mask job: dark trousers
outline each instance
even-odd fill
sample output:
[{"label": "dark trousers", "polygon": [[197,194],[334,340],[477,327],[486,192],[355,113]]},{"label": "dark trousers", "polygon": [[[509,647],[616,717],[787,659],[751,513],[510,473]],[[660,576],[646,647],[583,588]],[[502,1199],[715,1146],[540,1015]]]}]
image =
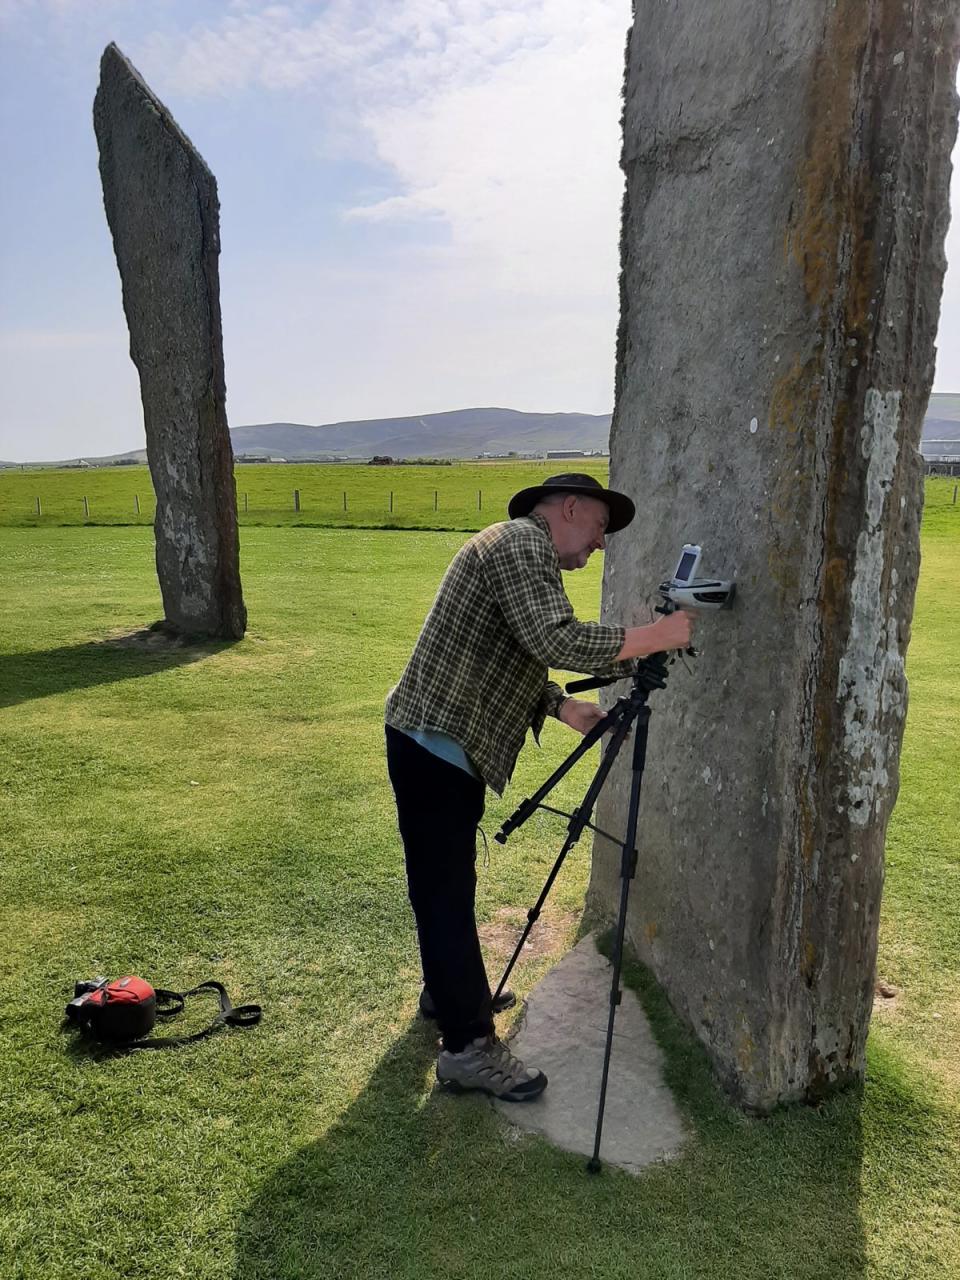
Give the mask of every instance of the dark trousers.
[{"label": "dark trousers", "polygon": [[386,732],[388,770],[396,798],[399,827],[404,847],[409,896],[415,917],[425,984],[436,1006],[445,1049],[458,1053],[473,1039],[493,1033],[491,995],[479,943],[475,917],[476,861],[476,831],[484,810],[485,785],[458,766],[441,759],[404,734],[387,725]]}]

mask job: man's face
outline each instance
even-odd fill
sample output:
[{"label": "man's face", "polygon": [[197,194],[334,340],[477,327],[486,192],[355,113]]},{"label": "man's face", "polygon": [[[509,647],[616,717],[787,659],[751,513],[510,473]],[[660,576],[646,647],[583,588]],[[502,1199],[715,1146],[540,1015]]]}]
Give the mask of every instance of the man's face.
[{"label": "man's face", "polygon": [[554,531],[554,539],[562,569],[571,570],[584,567],[595,550],[605,550],[605,536],[609,521],[609,509],[603,501],[580,495],[566,495],[562,505],[563,519]]}]

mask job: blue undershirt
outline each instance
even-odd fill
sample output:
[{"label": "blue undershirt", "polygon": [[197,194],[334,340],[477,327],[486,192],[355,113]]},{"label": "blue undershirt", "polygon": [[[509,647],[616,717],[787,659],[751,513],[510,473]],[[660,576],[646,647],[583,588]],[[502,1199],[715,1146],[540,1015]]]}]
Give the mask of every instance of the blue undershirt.
[{"label": "blue undershirt", "polygon": [[462,769],[471,776],[482,781],[481,776],[473,765],[462,745],[449,735],[439,731],[415,729],[401,729],[401,731],[433,754]]}]

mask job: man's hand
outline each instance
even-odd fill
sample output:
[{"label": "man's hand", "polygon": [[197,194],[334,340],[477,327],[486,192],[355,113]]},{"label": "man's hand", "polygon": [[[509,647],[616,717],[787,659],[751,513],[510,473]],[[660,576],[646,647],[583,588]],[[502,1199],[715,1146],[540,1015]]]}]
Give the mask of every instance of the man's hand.
[{"label": "man's hand", "polygon": [[618,661],[646,657],[656,652],[684,649],[689,646],[696,617],[691,610],[681,609],[670,614],[662,616],[655,623],[626,629],[624,644],[617,656]]},{"label": "man's hand", "polygon": [[564,723],[584,735],[590,731],[606,714],[596,703],[569,697],[563,703],[559,711],[558,718]]},{"label": "man's hand", "polygon": [[656,633],[659,650],[664,651],[688,648],[694,624],[697,620],[692,610],[680,609],[658,619],[651,627],[651,632]]}]

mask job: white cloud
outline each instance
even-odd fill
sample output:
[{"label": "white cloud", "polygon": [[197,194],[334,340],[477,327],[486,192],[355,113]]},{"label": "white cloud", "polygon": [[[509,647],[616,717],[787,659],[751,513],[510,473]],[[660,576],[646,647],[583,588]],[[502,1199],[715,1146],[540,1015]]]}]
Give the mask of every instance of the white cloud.
[{"label": "white cloud", "polygon": [[154,35],[138,56],[148,77],[184,94],[230,93],[254,86],[275,91],[310,90],[320,130],[334,112],[340,129],[348,119],[358,151],[373,148],[378,159],[395,173],[399,192],[373,204],[352,208],[348,216],[380,222],[415,219],[438,220],[448,227],[447,241],[433,263],[462,295],[495,289],[546,296],[615,295],[621,179],[617,164],[623,44],[630,16],[628,0],[594,0],[588,5],[569,0],[403,0],[386,6],[367,0],[335,0],[323,6],[300,3],[264,7],[240,3],[217,25],[198,25],[182,36]]},{"label": "white cloud", "polygon": [[486,75],[472,84],[447,86],[410,104],[372,106],[363,117],[380,157],[395,170],[404,193],[351,211],[353,217],[377,220],[428,216],[443,219],[450,226],[451,246],[445,268],[459,271],[458,287],[533,293],[546,297],[611,295],[615,292],[621,176],[618,169],[619,72],[624,32],[600,5],[577,32],[562,30],[547,42],[490,65]]},{"label": "white cloud", "polygon": [[100,19],[111,10],[129,7],[135,0],[97,0],[96,11],[90,0],[0,0],[0,24],[11,24],[16,21],[38,17],[44,19],[48,17],[62,21],[95,16]]},{"label": "white cloud", "polygon": [[[623,47],[631,14],[626,0],[393,0],[335,0],[321,7],[299,3],[269,8],[236,2],[222,23],[195,27],[182,40],[154,37],[135,58],[151,82],[182,94],[229,94],[251,89],[298,93],[317,122],[317,153],[330,155],[332,135],[346,155],[376,159],[396,175],[393,195],[347,211],[350,220],[381,224],[418,221],[437,232],[426,245],[399,250],[393,267],[356,265],[355,285],[340,284],[326,265],[312,288],[304,268],[282,289],[282,314],[273,313],[276,285],[259,297],[255,310],[266,331],[284,334],[281,351],[251,346],[232,367],[233,405],[244,405],[244,418],[283,412],[301,420],[437,409],[468,403],[504,403],[529,408],[608,410],[612,404],[621,176],[617,163]],[[317,316],[314,298],[323,296],[332,325]],[[270,410],[279,383],[288,398]]]},{"label": "white cloud", "polygon": [[[321,230],[314,247],[292,250],[267,226],[246,227],[248,254],[236,256],[227,233],[221,275],[230,422],[282,420],[321,421],[495,403],[530,409],[609,411],[612,402],[621,177],[617,164],[622,53],[630,0],[593,0],[585,7],[567,0],[361,0],[265,6],[233,0],[214,22],[196,22],[194,9],[178,33],[172,9],[138,40],[116,35],[121,47],[191,133],[195,113],[185,99],[205,98],[216,116],[220,97],[237,98],[235,119],[259,110],[266,93],[289,95],[314,135],[292,138],[321,188],[330,155],[363,165],[373,158],[394,174],[393,194],[385,200],[348,191],[351,251],[335,259]],[[0,423],[83,421],[130,430],[140,422],[136,378],[121,331],[115,340],[38,320],[35,330],[0,341],[0,362],[19,378],[7,387]],[[64,372],[41,398],[29,391],[37,369],[54,365]],[[85,452],[108,452],[129,446],[104,438],[102,447],[84,432]],[[415,219],[425,233],[389,235],[389,227]],[[58,382],[71,385],[69,411],[59,404]],[[239,213],[224,199],[224,233]],[[78,451],[74,443],[50,448],[51,457]],[[257,154],[245,154],[242,162],[256,169]]]}]

